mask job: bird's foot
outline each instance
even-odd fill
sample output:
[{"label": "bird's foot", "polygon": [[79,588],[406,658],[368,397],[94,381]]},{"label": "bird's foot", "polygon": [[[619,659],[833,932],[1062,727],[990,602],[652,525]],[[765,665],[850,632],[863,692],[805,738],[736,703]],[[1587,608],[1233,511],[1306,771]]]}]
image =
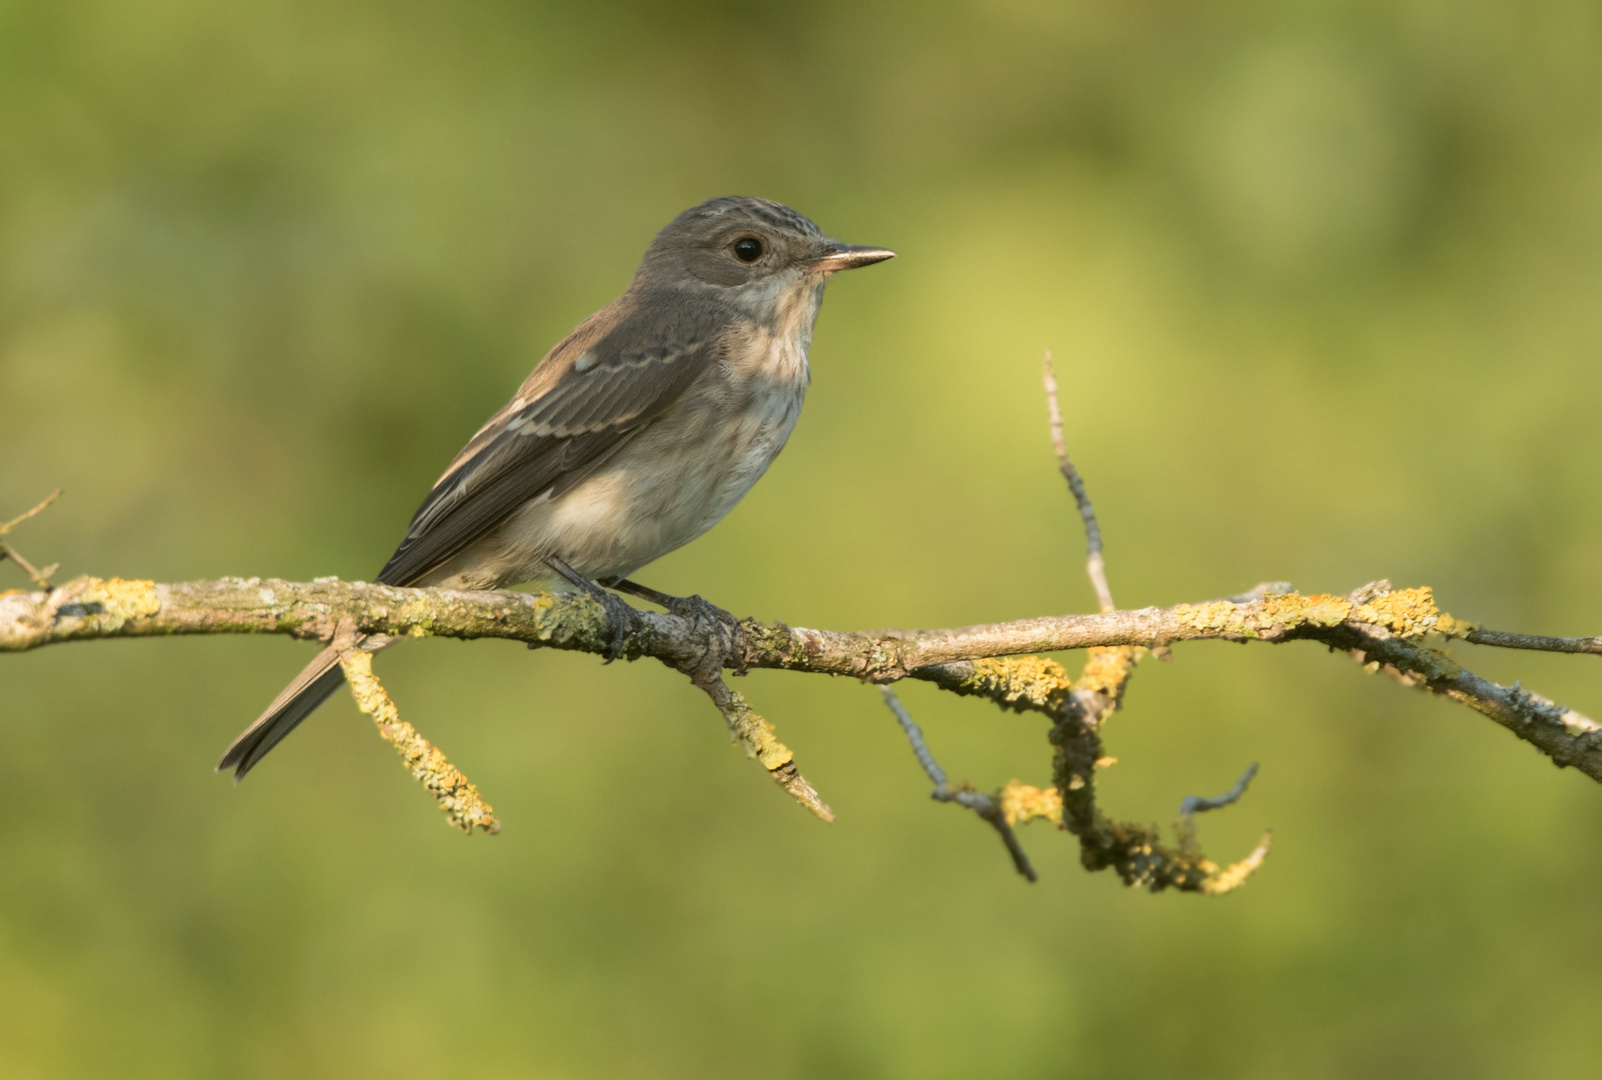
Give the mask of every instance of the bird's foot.
[{"label": "bird's foot", "polygon": [[682,597],[667,594],[624,578],[606,580],[607,587],[635,596],[662,607],[672,614],[692,623],[699,630],[708,634],[709,647],[702,664],[715,659],[717,671],[726,665],[735,667],[737,675],[747,671],[740,623],[731,613],[707,601],[698,594]]},{"label": "bird's foot", "polygon": [[624,656],[628,640],[636,624],[636,610],[625,602],[613,592],[582,576],[564,561],[553,557],[546,560],[551,569],[580,591],[596,601],[605,610],[612,633],[605,663],[610,663]]}]

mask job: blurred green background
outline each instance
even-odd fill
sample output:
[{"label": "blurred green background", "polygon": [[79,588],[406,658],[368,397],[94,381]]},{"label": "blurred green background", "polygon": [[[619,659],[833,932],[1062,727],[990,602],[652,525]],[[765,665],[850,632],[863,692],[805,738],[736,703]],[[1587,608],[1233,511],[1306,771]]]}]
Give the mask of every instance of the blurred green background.
[{"label": "blurred green background", "polygon": [[[901,259],[833,283],[817,330],[809,405],[788,451],[724,525],[640,576],[751,615],[825,627],[948,625],[1090,608],[1075,515],[1050,458],[1037,372],[1050,347],[1065,382],[1070,441],[1103,515],[1114,591],[1125,607],[1215,597],[1269,578],[1340,592],[1379,576],[1434,586],[1448,611],[1510,630],[1602,632],[1602,64],[1602,8],[1582,2],[1072,3],[368,3],[0,2],[0,518],[62,485],[69,496],[16,537],[22,551],[71,575],[353,577],[375,573],[440,467],[569,326],[620,292],[652,233],[686,205],[735,191],[788,201],[845,240],[894,246]],[[742,682],[841,817],[827,828],[792,805],[733,749],[706,700],[668,670],[488,642],[408,644],[378,664],[403,711],[477,782],[507,822],[498,839],[455,835],[346,698],[336,699],[236,791],[211,764],[311,651],[289,640],[218,638],[74,645],[0,659],[0,1073],[7,1077],[959,1077],[1591,1077],[1602,1046],[1602,792],[1466,710],[1411,693],[1312,647],[1185,646],[1141,671],[1109,734],[1108,810],[1166,823],[1184,794],[1221,792],[1252,759],[1264,769],[1246,801],[1201,823],[1215,856],[1236,858],[1270,825],[1278,843],[1263,873],[1231,898],[1152,897],[1078,870],[1076,845],[1039,825],[1023,834],[1044,880],[1026,887],[980,822],[936,804],[876,692],[845,681],[759,672]],[[1047,781],[1048,749],[1040,723],[912,687],[904,695],[954,778]],[[1460,648],[1482,672],[1602,712],[1602,673],[1589,661]]]}]

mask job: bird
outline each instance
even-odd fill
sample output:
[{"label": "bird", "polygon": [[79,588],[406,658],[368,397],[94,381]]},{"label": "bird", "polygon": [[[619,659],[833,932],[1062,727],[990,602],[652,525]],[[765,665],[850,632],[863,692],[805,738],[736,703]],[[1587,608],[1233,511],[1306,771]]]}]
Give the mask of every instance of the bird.
[{"label": "bird", "polygon": [[[836,273],[894,258],[886,248],[838,243],[802,214],[780,203],[746,195],[710,199],[679,214],[654,237],[624,294],[583,321],[545,355],[508,403],[488,419],[446,468],[412,518],[406,534],[374,580],[392,586],[485,590],[530,583],[588,591],[629,611],[601,582],[660,602],[675,600],[627,581],[637,570],[703,534],[732,510],[774,461],[796,424],[810,378],[808,354],[825,283]],[[374,653],[392,643],[387,635],[373,634],[325,647],[230,746],[216,768],[240,779],[344,683],[340,657],[347,647]]]}]

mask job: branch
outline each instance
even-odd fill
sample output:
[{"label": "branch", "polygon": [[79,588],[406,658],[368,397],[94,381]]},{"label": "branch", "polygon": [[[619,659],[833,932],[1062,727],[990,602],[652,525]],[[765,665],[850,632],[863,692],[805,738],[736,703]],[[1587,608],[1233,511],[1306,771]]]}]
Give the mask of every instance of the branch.
[{"label": "branch", "polygon": [[[1227,600],[1091,614],[1071,614],[939,630],[843,632],[742,620],[738,654],[720,657],[724,670],[775,669],[849,676],[878,684],[913,677],[1013,707],[1067,690],[1066,676],[1050,661],[1004,659],[1018,654],[1085,648],[1157,647],[1183,641],[1212,640],[1274,644],[1312,640],[1416,676],[1422,687],[1473,707],[1563,764],[1602,782],[1602,744],[1595,721],[1530,692],[1484,680],[1422,642],[1428,636],[1467,637],[1475,627],[1438,610],[1428,587],[1390,591],[1361,604],[1333,595],[1272,594],[1243,602]],[[15,592],[0,597],[0,652],[17,652],[70,641],[191,634],[274,633],[310,640],[329,640],[339,619],[349,619],[358,632],[397,636],[511,639],[528,645],[607,655],[613,630],[601,605],[583,595],[401,588],[323,578],[305,584],[258,578],[169,583],[82,577],[49,592]],[[715,634],[678,615],[638,610],[623,647],[627,659],[652,657],[675,667],[694,666],[720,645]],[[1120,673],[1119,663],[1104,660],[1103,683]],[[1539,642],[1574,640],[1521,638],[1521,647],[1539,648]]]}]

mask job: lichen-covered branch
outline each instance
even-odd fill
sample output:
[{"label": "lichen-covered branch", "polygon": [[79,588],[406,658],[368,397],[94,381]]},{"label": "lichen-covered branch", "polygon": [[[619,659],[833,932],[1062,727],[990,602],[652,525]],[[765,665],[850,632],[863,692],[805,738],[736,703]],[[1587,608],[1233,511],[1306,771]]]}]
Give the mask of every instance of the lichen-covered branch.
[{"label": "lichen-covered branch", "polygon": [[699,672],[692,676],[692,682],[706,693],[723,716],[733,739],[766,770],[776,783],[801,805],[828,824],[834,821],[834,813],[799,771],[792,751],[778,739],[772,724],[754,710],[742,695],[730,689],[716,670]]},{"label": "lichen-covered branch", "polygon": [[[1278,643],[1314,641],[1414,674],[1425,688],[1480,711],[1562,764],[1602,782],[1602,737],[1594,720],[1523,689],[1482,680],[1424,642],[1430,637],[1465,637],[1475,627],[1438,610],[1429,587],[1394,590],[1360,602],[1334,595],[1273,594],[1242,602],[1227,600],[1091,614],[1072,614],[943,630],[842,632],[742,621],[737,654],[721,657],[724,669],[767,668],[850,676],[878,684],[913,677],[1013,708],[1025,708],[1058,695],[1107,694],[1139,650],[1195,639]],[[602,606],[582,595],[408,589],[323,578],[307,583],[235,578],[172,584],[82,577],[53,590],[0,595],[0,653],[72,641],[185,634],[269,633],[327,641],[341,618],[363,633],[519,640],[527,645],[607,654],[612,630]],[[694,666],[719,643],[693,621],[668,613],[639,611],[624,646],[627,658],[653,657],[680,669]],[[1057,664],[1012,656],[1079,648],[1132,650],[1093,654],[1084,685],[1070,691]]]},{"label": "lichen-covered branch", "polygon": [[372,655],[359,649],[352,649],[342,654],[340,662],[354,698],[361,711],[372,717],[381,736],[396,748],[409,771],[434,797],[452,825],[468,834],[476,827],[492,835],[500,832],[501,824],[490,805],[483,801],[476,787],[409,723],[401,719],[396,707],[372,670]]}]

